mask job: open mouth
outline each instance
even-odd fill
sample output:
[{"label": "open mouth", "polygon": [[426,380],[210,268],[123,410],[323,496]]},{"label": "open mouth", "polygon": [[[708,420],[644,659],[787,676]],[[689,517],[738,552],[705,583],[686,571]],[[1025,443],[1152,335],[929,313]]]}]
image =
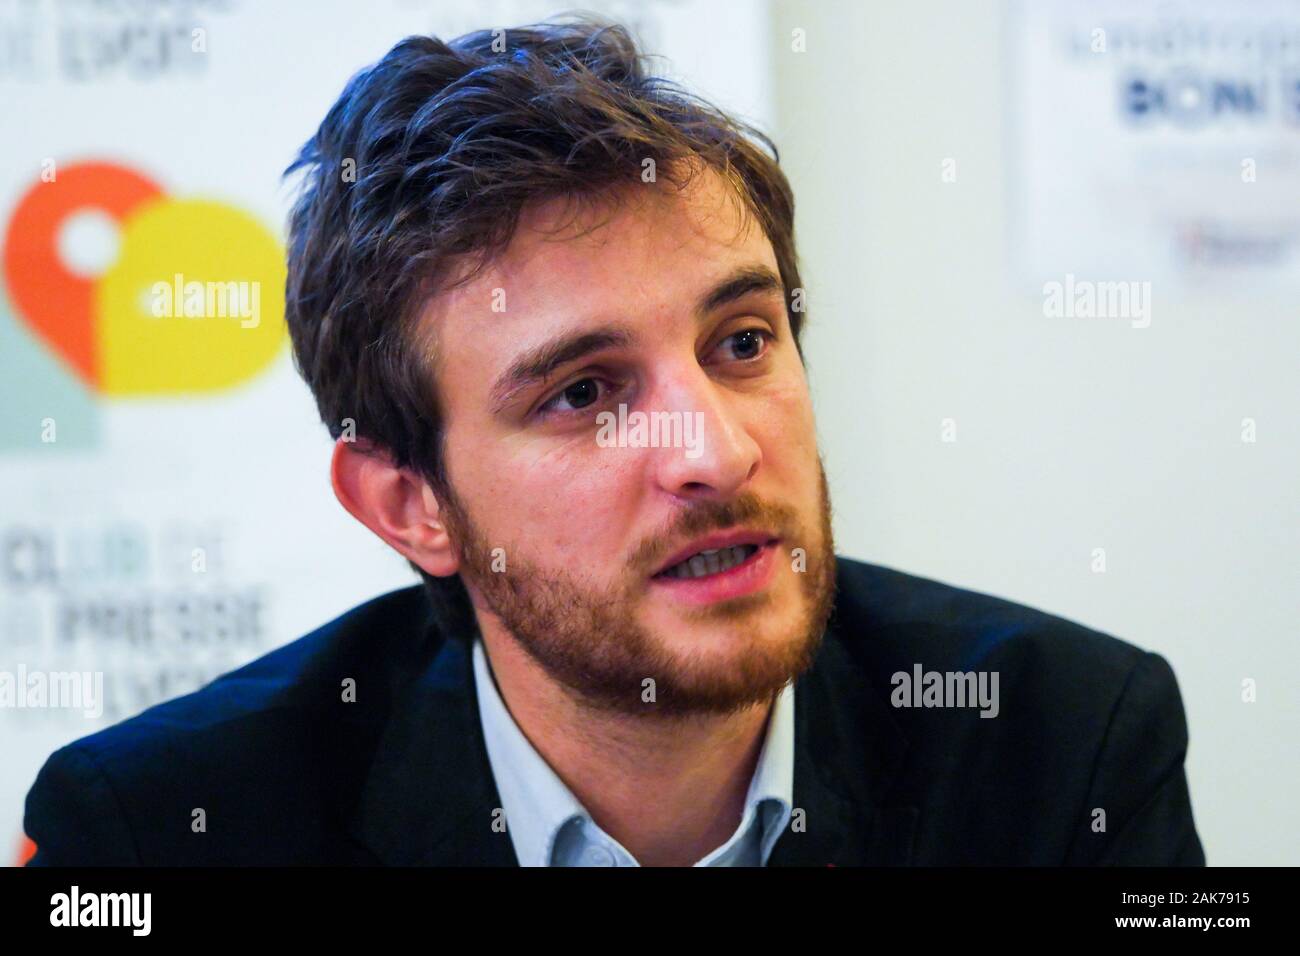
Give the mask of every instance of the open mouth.
[{"label": "open mouth", "polygon": [[673,579],[690,579],[701,578],[725,572],[741,565],[760,550],[758,545],[740,545],[731,547],[703,550],[685,560],[666,569],[655,576]]},{"label": "open mouth", "polygon": [[774,579],[779,538],[766,538],[750,533],[724,536],[722,541],[703,540],[697,543],[710,545],[672,563],[651,578],[658,594],[672,601],[689,605],[702,606],[759,594],[767,590]]}]

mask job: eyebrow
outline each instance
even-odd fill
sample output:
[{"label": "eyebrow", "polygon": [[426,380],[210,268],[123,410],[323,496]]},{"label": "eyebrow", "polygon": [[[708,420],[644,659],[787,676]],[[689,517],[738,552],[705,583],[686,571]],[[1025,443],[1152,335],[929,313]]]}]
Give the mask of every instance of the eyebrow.
[{"label": "eyebrow", "polygon": [[[635,344],[638,338],[635,332],[623,326],[608,326],[593,330],[564,335],[527,351],[496,381],[491,392],[493,410],[498,413],[521,392],[539,381],[545,381],[558,369],[585,356],[610,348],[626,348]],[[749,265],[736,270],[705,293],[695,307],[696,317],[702,318],[722,307],[749,295],[760,293],[783,293],[784,286],[779,276],[765,265]]]},{"label": "eyebrow", "polygon": [[697,316],[702,317],[728,304],[755,293],[784,293],[784,285],[780,277],[767,266],[759,265],[750,265],[738,269],[703,296],[696,308]]}]

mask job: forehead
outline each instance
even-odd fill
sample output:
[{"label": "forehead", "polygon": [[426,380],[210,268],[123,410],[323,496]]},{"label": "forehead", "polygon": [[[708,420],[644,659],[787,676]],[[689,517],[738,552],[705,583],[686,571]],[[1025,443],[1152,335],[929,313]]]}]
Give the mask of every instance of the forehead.
[{"label": "forehead", "polygon": [[701,292],[739,263],[760,263],[778,270],[771,244],[737,192],[715,170],[701,170],[680,189],[668,181],[625,186],[612,197],[595,200],[552,199],[524,210],[510,246],[472,279],[432,297],[421,315],[422,330],[430,337],[439,380],[464,363],[491,359],[498,349],[509,353],[562,331],[609,322],[632,324],[688,314]]}]

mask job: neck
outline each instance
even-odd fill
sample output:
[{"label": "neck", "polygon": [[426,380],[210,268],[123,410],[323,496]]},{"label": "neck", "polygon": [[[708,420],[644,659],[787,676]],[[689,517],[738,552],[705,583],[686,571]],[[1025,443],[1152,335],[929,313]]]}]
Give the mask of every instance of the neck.
[{"label": "neck", "polygon": [[495,620],[479,622],[496,686],[505,704],[523,734],[605,832],[619,841],[643,866],[688,866],[725,842],[740,823],[748,789],[759,757],[773,698],[732,714],[664,717],[626,715],[591,708],[553,680]]}]

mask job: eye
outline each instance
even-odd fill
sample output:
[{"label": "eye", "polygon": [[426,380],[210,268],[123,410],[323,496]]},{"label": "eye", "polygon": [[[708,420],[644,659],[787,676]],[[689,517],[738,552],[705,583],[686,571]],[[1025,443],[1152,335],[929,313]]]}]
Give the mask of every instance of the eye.
[{"label": "eye", "polygon": [[732,343],[733,351],[737,360],[742,361],[752,361],[764,355],[768,344],[774,339],[774,335],[766,330],[758,328],[750,328],[733,334],[720,342],[719,347]]},{"label": "eye", "polygon": [[603,380],[590,377],[573,382],[537,408],[540,415],[555,412],[561,413],[579,411],[595,403],[602,396],[597,384]]}]

